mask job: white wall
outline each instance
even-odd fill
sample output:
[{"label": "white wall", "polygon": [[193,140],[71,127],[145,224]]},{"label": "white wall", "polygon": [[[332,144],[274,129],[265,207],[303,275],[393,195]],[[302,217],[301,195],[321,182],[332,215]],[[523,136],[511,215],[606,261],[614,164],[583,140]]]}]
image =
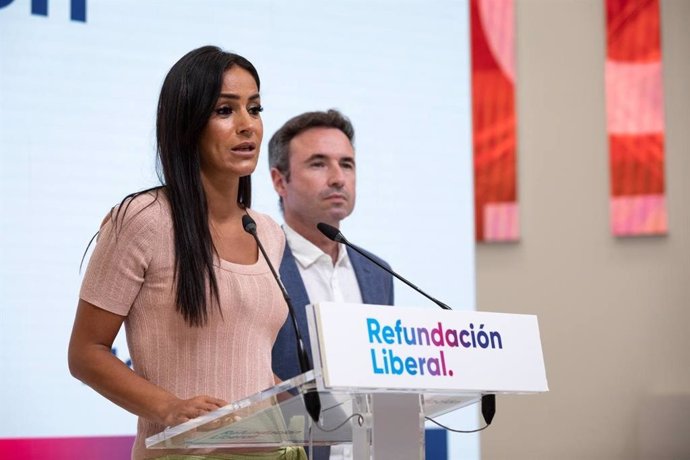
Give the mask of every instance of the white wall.
[{"label": "white wall", "polygon": [[[66,365],[66,350],[80,285],[79,262],[84,249],[106,212],[126,194],[154,184],[154,114],[162,78],[175,61],[192,48],[211,43],[244,55],[256,65],[261,75],[266,140],[282,122],[299,112],[337,107],[352,119],[357,130],[358,200],[356,213],[343,225],[348,239],[376,252],[421,287],[458,309],[474,309],[474,278],[467,1],[344,1],[338,2],[282,1],[185,2],[151,1],[87,2],[87,22],[69,21],[69,2],[49,1],[49,16],[31,16],[29,0],[16,0],[0,10],[0,276],[0,363],[0,403],[6,416],[0,422],[0,437],[98,435],[133,433],[133,418],[69,376]],[[254,207],[280,220],[264,154],[254,178]],[[396,285],[397,305],[433,306],[403,285]],[[453,448],[471,457],[479,454],[476,436],[453,441]],[[121,358],[128,357],[122,336],[116,341]],[[463,429],[477,422],[472,413],[462,420]],[[64,418],[82,408],[72,420]]]}]

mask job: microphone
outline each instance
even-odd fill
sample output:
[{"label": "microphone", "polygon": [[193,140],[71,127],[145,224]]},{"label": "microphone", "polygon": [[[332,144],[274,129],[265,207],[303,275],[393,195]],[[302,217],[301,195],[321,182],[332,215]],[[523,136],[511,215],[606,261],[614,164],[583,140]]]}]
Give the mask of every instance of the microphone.
[{"label": "microphone", "polygon": [[482,396],[481,401],[481,410],[482,414],[487,426],[491,424],[495,414],[496,410],[495,394],[488,394]]},{"label": "microphone", "polygon": [[[242,218],[243,227],[246,232],[252,235],[260,251],[280,289],[287,305],[292,322],[296,337],[297,354],[301,372],[305,373],[313,369],[313,365],[307,352],[299,329],[291,300],[281,280],[266,253],[258,237],[256,224],[252,217],[245,213]],[[306,391],[303,395],[307,411],[313,420],[318,423],[321,407],[320,399],[317,391]]]},{"label": "microphone", "polygon": [[[325,223],[318,223],[317,228],[327,237],[333,241],[344,244],[369,260],[382,269],[403,282],[445,310],[452,310],[449,306],[442,302],[432,297],[405,279],[370,256],[365,251],[350,243],[338,229]],[[495,394],[488,394],[481,397],[481,411],[484,419],[488,426],[492,422],[496,409]]]},{"label": "microphone", "polygon": [[356,246],[350,243],[338,229],[325,223],[318,223],[317,228],[327,237],[333,241],[344,244],[363,256],[376,265],[393,276],[406,284],[436,304],[443,309],[448,310],[452,310],[449,306],[429,295],[407,280],[382,264],[373,258],[364,251]]}]

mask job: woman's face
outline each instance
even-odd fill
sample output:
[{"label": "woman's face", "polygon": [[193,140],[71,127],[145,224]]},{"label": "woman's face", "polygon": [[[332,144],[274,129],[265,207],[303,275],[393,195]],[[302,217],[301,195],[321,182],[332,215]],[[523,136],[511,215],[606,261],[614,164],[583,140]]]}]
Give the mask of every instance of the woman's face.
[{"label": "woman's face", "polygon": [[262,110],[259,93],[256,82],[250,73],[237,65],[233,66],[224,72],[221,93],[217,101],[213,112],[203,130],[199,143],[201,171],[207,178],[217,178],[224,179],[237,178],[251,174],[256,166],[263,134],[263,124],[260,114]]}]

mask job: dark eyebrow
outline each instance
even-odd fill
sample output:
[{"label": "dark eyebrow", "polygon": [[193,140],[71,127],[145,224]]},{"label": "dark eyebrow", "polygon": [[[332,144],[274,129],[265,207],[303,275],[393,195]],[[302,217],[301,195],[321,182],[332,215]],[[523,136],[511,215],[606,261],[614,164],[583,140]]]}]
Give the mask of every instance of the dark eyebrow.
[{"label": "dark eyebrow", "polygon": [[[305,160],[305,163],[312,161],[319,160],[324,160],[328,159],[328,156],[324,154],[320,153],[314,153]],[[339,162],[343,162],[342,161],[354,163],[355,161],[353,156],[346,156],[338,159]]]},{"label": "dark eyebrow", "polygon": [[316,153],[314,154],[313,154],[306,159],[306,163],[307,162],[315,160],[321,160],[326,159],[326,156],[324,154]]},{"label": "dark eyebrow", "polygon": [[[221,98],[225,98],[229,99],[238,100],[240,99],[240,96],[232,93],[222,93],[219,95],[219,99]],[[250,102],[251,101],[259,99],[260,97],[259,93],[257,93],[249,97]]]}]

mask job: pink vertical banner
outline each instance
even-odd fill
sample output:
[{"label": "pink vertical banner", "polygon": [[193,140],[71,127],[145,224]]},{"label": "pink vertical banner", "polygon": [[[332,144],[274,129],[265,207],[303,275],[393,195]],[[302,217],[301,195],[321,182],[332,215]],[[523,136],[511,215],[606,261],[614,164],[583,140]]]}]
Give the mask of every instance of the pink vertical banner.
[{"label": "pink vertical banner", "polygon": [[515,103],[515,53],[513,0],[471,0],[470,5],[472,80],[475,216],[475,238],[479,242],[515,241],[519,239],[519,217],[516,187],[516,126]]},{"label": "pink vertical banner", "polygon": [[135,436],[108,436],[106,437],[75,437],[53,438],[0,438],[0,458],[16,460],[43,460],[47,459],[54,460],[90,459],[107,460],[129,460],[131,456],[131,451]]},{"label": "pink vertical banner", "polygon": [[609,144],[611,186],[610,211],[611,230],[615,236],[661,235],[667,233],[667,213],[665,195],[664,160],[664,141],[665,133],[660,32],[659,0],[606,0],[607,50],[605,77],[606,91],[607,125]]}]

